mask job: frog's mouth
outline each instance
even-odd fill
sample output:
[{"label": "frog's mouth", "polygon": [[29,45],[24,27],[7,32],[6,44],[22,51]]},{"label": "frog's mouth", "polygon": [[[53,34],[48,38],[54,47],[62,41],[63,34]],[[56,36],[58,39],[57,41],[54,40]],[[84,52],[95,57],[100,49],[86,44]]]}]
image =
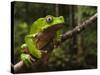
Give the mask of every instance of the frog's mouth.
[{"label": "frog's mouth", "polygon": [[45,29],[44,30],[48,31],[50,30],[53,31],[51,30],[55,31],[59,30],[63,28],[63,24],[65,23],[58,23],[60,24],[55,24],[51,26],[50,26]]}]

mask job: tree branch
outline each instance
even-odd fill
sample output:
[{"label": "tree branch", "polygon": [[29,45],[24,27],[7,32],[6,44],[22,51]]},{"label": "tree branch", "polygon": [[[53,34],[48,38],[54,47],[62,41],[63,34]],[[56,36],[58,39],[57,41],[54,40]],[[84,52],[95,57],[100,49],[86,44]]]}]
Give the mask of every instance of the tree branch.
[{"label": "tree branch", "polygon": [[77,26],[73,29],[68,31],[64,34],[62,36],[62,42],[68,39],[69,38],[70,38],[74,35],[72,34],[77,34],[84,30],[86,27],[96,20],[97,16],[97,13],[95,14],[91,17],[85,21],[81,24]]},{"label": "tree branch", "polygon": [[[63,42],[68,39],[72,37],[74,35],[72,34],[77,34],[84,30],[86,27],[96,20],[97,16],[97,14],[94,15],[85,21],[81,24],[77,26],[73,29],[68,31],[64,34],[62,36],[61,42]],[[26,71],[24,71],[25,67],[25,63],[24,65],[23,61],[18,62],[15,66],[14,64],[14,73],[21,73]],[[45,54],[42,59],[34,63],[37,64],[36,66],[41,63],[39,62],[42,62],[42,64],[46,62],[49,54]]]},{"label": "tree branch", "polygon": [[18,62],[15,66],[14,64],[14,68],[12,69],[14,69],[14,73],[24,72],[25,70],[24,71],[25,66],[23,62],[24,61],[22,61]]}]

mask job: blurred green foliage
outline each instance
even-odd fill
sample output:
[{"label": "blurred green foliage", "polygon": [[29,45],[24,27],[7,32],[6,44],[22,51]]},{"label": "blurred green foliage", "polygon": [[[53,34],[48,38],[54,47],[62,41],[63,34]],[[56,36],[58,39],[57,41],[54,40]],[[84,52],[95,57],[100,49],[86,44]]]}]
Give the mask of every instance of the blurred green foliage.
[{"label": "blurred green foliage", "polygon": [[[38,3],[24,2],[15,2],[14,7],[14,37],[15,35],[14,40],[14,47],[15,63],[17,63],[20,59],[20,55],[21,51],[20,47],[24,42],[25,44],[24,39],[25,35],[27,35],[29,31],[31,24],[36,20],[41,17],[45,17],[47,15],[51,15],[56,16],[56,11],[55,13],[56,9],[55,10],[56,6],[55,4]],[[83,68],[91,68],[91,65],[94,69],[96,67],[97,63],[97,57],[96,59],[97,55],[97,22],[93,23],[91,24],[93,25],[91,25],[85,30],[81,33],[79,34],[81,35],[83,40],[82,43],[83,54],[82,58],[83,56],[83,60],[79,65],[78,63],[78,67],[81,63],[83,63],[80,68],[80,69]],[[49,65],[50,69],[52,69],[54,70],[62,68],[63,69],[73,69],[73,65],[75,64],[71,64],[70,59],[71,54],[70,54],[69,50],[70,52],[70,40],[68,40],[66,41],[62,44],[60,48],[54,49],[54,50],[50,56],[50,58],[48,62],[48,67]],[[86,19],[90,17],[97,12],[97,8],[94,6],[79,6],[79,10],[81,13],[80,17],[77,12],[75,12],[76,19],[79,16],[81,20],[81,22],[85,21]],[[74,13],[74,12],[71,13],[69,12],[70,8],[71,5],[59,5],[59,16],[64,16],[65,20],[65,29],[64,27],[63,32],[69,31],[68,30],[73,27],[68,23],[72,20],[69,17],[70,14]],[[90,63],[93,62],[93,64]]]}]

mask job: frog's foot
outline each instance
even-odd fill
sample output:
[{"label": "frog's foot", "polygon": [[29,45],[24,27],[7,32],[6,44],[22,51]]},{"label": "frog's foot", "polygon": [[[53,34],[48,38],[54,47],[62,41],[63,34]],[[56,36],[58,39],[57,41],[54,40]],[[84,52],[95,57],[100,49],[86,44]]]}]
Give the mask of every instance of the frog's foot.
[{"label": "frog's foot", "polygon": [[49,52],[46,50],[45,51],[41,50],[41,52],[43,56]]},{"label": "frog's foot", "polygon": [[28,44],[22,44],[21,46],[21,50],[23,53],[27,53],[28,55],[29,51],[27,45]]},{"label": "frog's foot", "polygon": [[35,63],[35,59],[34,59],[28,54],[21,54],[21,59],[27,67],[30,67],[33,63],[34,61]]},{"label": "frog's foot", "polygon": [[41,50],[42,56],[42,58],[46,57],[44,56],[48,54],[48,51],[46,49],[45,51]]}]

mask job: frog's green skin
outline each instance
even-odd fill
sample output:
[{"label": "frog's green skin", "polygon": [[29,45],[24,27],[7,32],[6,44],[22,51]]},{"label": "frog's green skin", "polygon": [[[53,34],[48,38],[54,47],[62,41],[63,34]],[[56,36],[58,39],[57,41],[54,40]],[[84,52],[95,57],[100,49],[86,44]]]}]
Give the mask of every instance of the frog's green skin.
[{"label": "frog's green skin", "polygon": [[[20,47],[23,48],[28,47],[29,53],[38,59],[41,59],[42,55],[41,51],[37,49],[36,44],[35,36],[40,32],[47,28],[52,26],[56,24],[59,24],[64,23],[64,19],[63,16],[58,17],[54,17],[54,16],[49,15],[47,16],[46,17],[37,19],[32,25],[30,31],[29,35],[26,35],[25,38],[25,44],[24,44]],[[21,54],[21,58],[25,63],[26,65],[31,64],[31,61],[28,59],[30,59],[27,54],[23,53]],[[57,38],[59,35],[58,33]]]}]

